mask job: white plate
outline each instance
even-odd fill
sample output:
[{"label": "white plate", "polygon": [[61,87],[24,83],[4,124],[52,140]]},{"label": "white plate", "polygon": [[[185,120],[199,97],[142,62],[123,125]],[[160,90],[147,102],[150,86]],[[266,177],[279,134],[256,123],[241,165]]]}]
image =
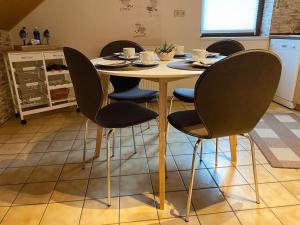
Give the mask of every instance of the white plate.
[{"label": "white plate", "polygon": [[107,67],[115,68],[120,67],[124,67],[130,65],[131,63],[130,61],[120,60],[106,60],[102,58],[96,58],[98,59],[94,59],[90,61],[92,62],[94,66]]},{"label": "white plate", "polygon": [[149,67],[159,65],[159,62],[157,61],[152,62],[154,63],[148,64],[144,64],[140,61],[136,61],[132,63],[132,65],[142,67]]},{"label": "white plate", "polygon": [[136,55],[135,56],[131,58],[127,58],[123,55],[118,55],[118,58],[128,60],[135,60],[140,58],[138,57],[140,56]]},{"label": "white plate", "polygon": [[200,62],[193,62],[192,65],[196,67],[208,67],[211,65],[207,64],[203,64]]},{"label": "white plate", "polygon": [[216,57],[220,55],[220,53],[211,52],[207,52],[207,57]]}]

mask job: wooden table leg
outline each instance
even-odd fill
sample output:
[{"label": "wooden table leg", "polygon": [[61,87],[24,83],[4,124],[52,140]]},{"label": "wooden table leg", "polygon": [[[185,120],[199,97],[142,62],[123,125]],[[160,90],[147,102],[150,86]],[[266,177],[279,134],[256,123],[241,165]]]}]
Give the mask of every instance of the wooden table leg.
[{"label": "wooden table leg", "polygon": [[[109,82],[109,75],[102,74],[100,75],[103,92],[103,102],[102,106],[106,105],[107,103],[108,94]],[[96,139],[96,143],[95,156],[93,157],[98,158],[100,156],[100,152],[102,141],[103,128],[99,126],[98,125]]]},{"label": "wooden table leg", "polygon": [[229,139],[230,143],[231,157],[232,162],[234,165],[235,167],[237,160],[237,136],[230,136]]},{"label": "wooden table leg", "polygon": [[159,99],[159,150],[159,182],[160,202],[160,209],[162,210],[164,209],[165,197],[165,163],[166,137],[166,125],[167,109],[166,111],[167,105],[167,81],[166,81],[162,79],[159,82],[159,92],[160,90]]}]

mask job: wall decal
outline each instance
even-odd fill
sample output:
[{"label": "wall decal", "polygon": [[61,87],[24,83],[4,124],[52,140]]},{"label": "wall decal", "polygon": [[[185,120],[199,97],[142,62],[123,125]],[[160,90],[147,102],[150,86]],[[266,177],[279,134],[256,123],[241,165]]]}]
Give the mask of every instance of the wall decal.
[{"label": "wall decal", "polygon": [[132,0],[120,0],[121,5],[120,10],[121,11],[130,11],[134,6],[132,2]]},{"label": "wall decal", "polygon": [[147,7],[146,8],[147,11],[151,16],[157,12],[158,12],[158,0],[149,0],[149,3]]},{"label": "wall decal", "polygon": [[140,23],[136,23],[135,26],[135,33],[134,37],[146,37],[146,27],[144,26]]}]

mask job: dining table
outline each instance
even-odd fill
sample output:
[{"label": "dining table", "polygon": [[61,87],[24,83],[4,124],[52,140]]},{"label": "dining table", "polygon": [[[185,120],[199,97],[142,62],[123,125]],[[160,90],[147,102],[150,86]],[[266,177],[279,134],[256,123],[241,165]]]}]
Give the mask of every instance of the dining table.
[{"label": "dining table", "polygon": [[[101,79],[102,86],[103,90],[104,98],[103,104],[107,103],[109,84],[109,76],[135,77],[159,83],[159,98],[158,102],[159,124],[159,201],[159,208],[163,211],[165,204],[165,183],[166,179],[165,172],[165,162],[166,138],[167,125],[168,101],[168,84],[171,82],[194,77],[200,77],[205,70],[198,70],[178,69],[170,68],[170,63],[182,62],[182,59],[174,59],[170,61],[160,61],[159,64],[153,67],[142,67],[134,69],[128,69],[124,70],[123,68],[118,69],[102,68],[96,67],[98,72]],[[231,158],[233,165],[236,165],[237,155],[236,149],[237,143],[237,136],[230,136],[229,138],[231,154]],[[98,126],[97,131],[96,146],[95,157],[99,157],[102,140],[103,132],[103,128]],[[94,64],[97,60],[97,59],[92,60]]]}]

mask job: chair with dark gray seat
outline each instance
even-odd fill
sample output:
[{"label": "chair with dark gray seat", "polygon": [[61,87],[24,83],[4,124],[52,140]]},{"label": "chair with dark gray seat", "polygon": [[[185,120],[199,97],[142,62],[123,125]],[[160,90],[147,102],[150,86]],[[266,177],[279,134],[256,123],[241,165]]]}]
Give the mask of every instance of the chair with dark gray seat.
[{"label": "chair with dark gray seat", "polygon": [[77,102],[83,115],[87,117],[85,134],[84,135],[83,168],[85,163],[87,129],[88,120],[91,120],[99,126],[110,129],[107,135],[107,168],[108,190],[108,205],[110,206],[111,202],[110,183],[110,135],[115,132],[115,128],[123,128],[140,124],[156,118],[158,114],[135,103],[129,102],[117,102],[109,104],[103,107],[101,107],[103,103],[103,92],[100,78],[95,68],[90,61],[90,60],[77,50],[66,47],[63,49],[73,85]]},{"label": "chair with dark gray seat", "polygon": [[[244,46],[239,42],[231,39],[226,39],[214,43],[209,46],[205,49],[209,52],[212,52],[219,53],[224,56],[228,56],[235,53],[245,50]],[[190,88],[178,88],[174,90],[172,99],[171,100],[170,104],[169,113],[171,113],[172,109],[173,102],[175,98],[181,101],[188,103],[193,103],[194,101],[194,89]],[[218,139],[216,139],[216,151],[218,151]],[[216,165],[217,163],[217,156],[216,158]]]},{"label": "chair with dark gray seat", "polygon": [[[145,103],[146,107],[148,102],[158,99],[159,93],[158,91],[152,90],[140,89],[139,84],[141,79],[139,78],[132,77],[110,76],[110,81],[113,87],[114,91],[108,95],[108,99],[116,101],[128,101],[138,103]],[[136,43],[131,41],[125,40],[117,40],[119,41],[114,41],[108,44],[102,49],[100,53],[100,57],[110,56],[117,52],[123,52],[123,48],[130,47],[135,48],[137,53],[144,51],[143,47]],[[134,149],[136,154],[136,146],[134,136],[134,130],[132,126],[133,139],[134,141]],[[150,126],[148,122],[148,129]]]},{"label": "chair with dark gray seat", "polygon": [[242,135],[248,138],[251,144],[251,148],[256,196],[256,202],[259,203],[259,196],[255,157],[255,153],[253,141],[248,134],[256,125],[269,107],[278,85],[281,72],[281,64],[279,58],[271,52],[262,50],[249,50],[232,55],[218,62],[205,71],[198,80],[195,86],[195,110],[182,111],[173,113],[168,116],[168,120],[171,125],[177,129],[198,139],[194,147],[191,176],[186,211],[186,219],[188,222],[195,170],[195,161],[198,145],[205,139],[209,139],[235,135]]}]

